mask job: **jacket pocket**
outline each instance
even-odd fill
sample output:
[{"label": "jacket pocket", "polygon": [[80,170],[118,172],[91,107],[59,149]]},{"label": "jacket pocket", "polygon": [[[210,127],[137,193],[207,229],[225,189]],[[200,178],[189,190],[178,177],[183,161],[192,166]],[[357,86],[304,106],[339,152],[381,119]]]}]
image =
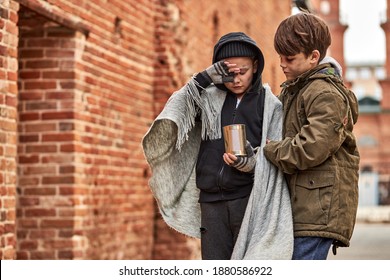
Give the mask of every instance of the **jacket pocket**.
[{"label": "jacket pocket", "polygon": [[200,155],[197,162],[196,167],[196,184],[198,188],[204,191],[211,192],[219,192],[218,181],[218,177],[221,170],[222,164],[222,155],[214,149],[205,149]]},{"label": "jacket pocket", "polygon": [[335,183],[335,173],[331,171],[306,171],[298,174],[296,179],[295,190],[295,197],[293,201],[293,210],[294,222],[298,224],[303,224],[326,225],[328,222],[329,212],[331,204],[332,198],[333,187]]}]

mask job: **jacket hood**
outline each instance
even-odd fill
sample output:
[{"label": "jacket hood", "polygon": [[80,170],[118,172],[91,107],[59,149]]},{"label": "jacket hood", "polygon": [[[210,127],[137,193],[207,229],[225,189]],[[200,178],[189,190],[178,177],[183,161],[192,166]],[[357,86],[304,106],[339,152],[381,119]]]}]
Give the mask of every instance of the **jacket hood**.
[{"label": "jacket hood", "polygon": [[323,59],[319,64],[326,66],[320,70],[317,75],[327,75],[329,79],[339,86],[337,86],[340,91],[343,91],[344,95],[348,100],[351,112],[352,118],[354,123],[356,123],[359,115],[358,101],[355,94],[350,90],[346,88],[342,82],[342,75],[343,73],[342,68],[338,61],[333,58],[328,56]]},{"label": "jacket hood", "polygon": [[[257,91],[262,85],[262,74],[264,67],[264,57],[262,52],[255,41],[243,32],[232,32],[222,36],[219,40],[214,47],[213,57],[212,62],[213,64],[217,62],[216,60],[217,54],[221,49],[225,45],[232,42],[243,42],[248,44],[254,47],[257,52],[257,56],[256,58],[258,62],[258,67],[257,71],[254,75],[252,83],[252,87],[247,92]],[[219,88],[226,91],[228,89],[222,84],[220,85],[215,85]]]},{"label": "jacket hood", "polygon": [[328,63],[332,66],[335,71],[335,74],[341,78],[342,78],[343,74],[343,70],[341,66],[335,58],[328,56],[319,62],[319,64],[323,64]]}]

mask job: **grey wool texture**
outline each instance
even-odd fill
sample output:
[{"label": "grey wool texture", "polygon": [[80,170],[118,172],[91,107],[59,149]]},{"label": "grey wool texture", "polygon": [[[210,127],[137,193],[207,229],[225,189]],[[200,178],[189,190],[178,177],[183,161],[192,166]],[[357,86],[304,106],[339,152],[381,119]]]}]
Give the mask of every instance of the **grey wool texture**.
[{"label": "grey wool texture", "polygon": [[[217,139],[221,137],[220,114],[227,93],[212,85],[199,93],[195,85],[195,81],[191,79],[185,86],[172,95],[159,115],[154,121],[142,140],[142,145],[145,157],[152,171],[152,175],[149,181],[149,185],[157,202],[161,214],[164,220],[169,226],[177,231],[190,237],[200,238],[200,206],[198,202],[199,192],[195,183],[195,167],[201,139]],[[250,197],[237,241],[231,259],[291,259],[293,247],[293,226],[290,199],[288,189],[282,172],[269,162],[265,157],[262,150],[266,139],[277,140],[281,139],[282,123],[282,106],[280,102],[272,93],[269,87],[265,85],[266,91],[263,125],[263,142],[256,156],[256,161],[254,186]],[[202,113],[200,123],[195,123],[195,118],[199,109]]]}]

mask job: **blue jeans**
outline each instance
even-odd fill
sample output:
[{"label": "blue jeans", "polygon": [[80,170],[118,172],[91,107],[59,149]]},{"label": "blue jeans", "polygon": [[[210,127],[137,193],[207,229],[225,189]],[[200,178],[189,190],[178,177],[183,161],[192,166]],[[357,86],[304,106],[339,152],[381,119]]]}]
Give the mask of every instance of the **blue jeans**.
[{"label": "blue jeans", "polygon": [[326,260],[328,253],[334,239],[327,238],[315,237],[298,237],[294,239],[294,248],[292,260]]}]

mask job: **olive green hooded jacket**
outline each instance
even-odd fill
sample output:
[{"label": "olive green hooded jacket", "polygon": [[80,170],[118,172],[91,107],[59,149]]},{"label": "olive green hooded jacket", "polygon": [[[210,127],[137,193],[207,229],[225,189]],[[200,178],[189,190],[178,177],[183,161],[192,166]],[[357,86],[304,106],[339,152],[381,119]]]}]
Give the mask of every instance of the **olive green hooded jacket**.
[{"label": "olive green hooded jacket", "polygon": [[303,74],[293,81],[282,84],[283,89],[279,98],[283,104],[283,141],[272,141],[264,147],[265,157],[285,173],[289,187],[293,212],[294,232],[294,237],[324,237],[334,239],[336,246],[349,246],[350,239],[354,228],[358,203],[358,185],[359,155],[352,129],[358,118],[358,104],[355,95],[344,86],[338,74],[338,70],[331,63],[324,63]]}]

